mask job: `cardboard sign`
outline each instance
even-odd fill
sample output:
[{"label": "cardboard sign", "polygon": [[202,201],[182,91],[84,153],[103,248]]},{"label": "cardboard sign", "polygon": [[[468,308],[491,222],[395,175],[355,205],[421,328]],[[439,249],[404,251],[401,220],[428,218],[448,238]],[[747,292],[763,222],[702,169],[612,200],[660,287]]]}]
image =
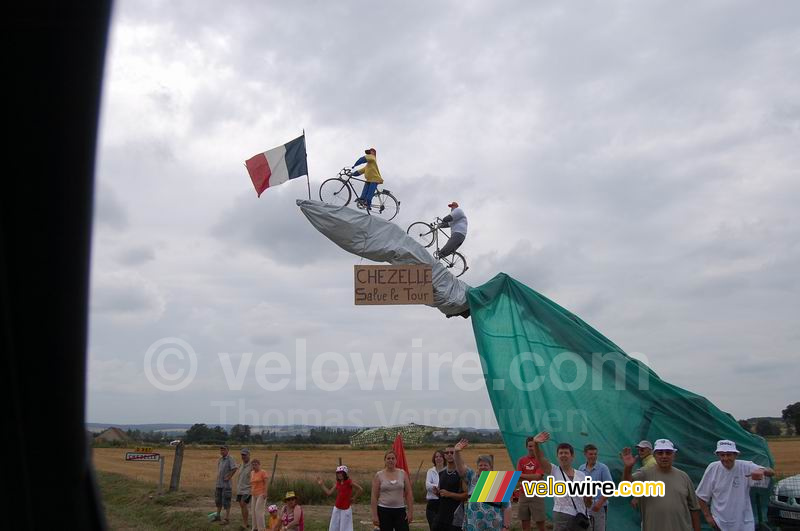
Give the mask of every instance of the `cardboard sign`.
[{"label": "cardboard sign", "polygon": [[127,452],[125,456],[125,461],[159,461],[160,457],[160,453]]},{"label": "cardboard sign", "polygon": [[354,270],[355,296],[355,305],[390,305],[413,304],[433,304],[432,269],[431,265],[355,265]]}]

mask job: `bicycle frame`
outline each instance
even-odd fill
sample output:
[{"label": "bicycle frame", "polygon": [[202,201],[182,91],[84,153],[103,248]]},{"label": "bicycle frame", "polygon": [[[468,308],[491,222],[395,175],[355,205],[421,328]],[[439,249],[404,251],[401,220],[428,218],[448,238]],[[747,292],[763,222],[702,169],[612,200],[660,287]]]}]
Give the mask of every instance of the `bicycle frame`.
[{"label": "bicycle frame", "polygon": [[[345,181],[346,185],[347,184],[356,198],[361,194],[356,189],[354,184],[350,181],[353,180],[363,183],[369,183],[365,179],[361,179],[349,173],[345,173],[342,169],[339,174],[339,178]],[[389,190],[376,188],[376,193],[383,192],[391,193]]]},{"label": "bicycle frame", "polygon": [[[434,232],[434,243],[436,250],[437,256],[440,251],[439,240],[439,232],[445,237],[446,241],[450,237],[444,230],[441,226],[442,221],[441,218],[437,217],[433,225],[436,226],[436,230]],[[446,262],[452,266],[453,262],[452,254],[441,258],[440,259]]]},{"label": "bicycle frame", "polygon": [[[375,183],[370,182],[364,178],[355,177],[349,168],[342,168],[337,176],[323,181],[319,189],[320,200],[341,206],[347,206],[355,196],[357,208],[366,208],[368,212],[380,216],[387,221],[391,221],[398,214],[401,202],[387,189]],[[356,182],[361,182],[365,187],[374,185],[375,188],[370,205],[364,205],[360,198],[363,193],[363,187],[360,192],[356,190]]]},{"label": "bicycle frame", "polygon": [[406,232],[426,249],[428,249],[434,246],[435,250],[433,254],[435,259],[440,261],[448,268],[458,267],[456,274],[454,273],[456,277],[461,276],[468,268],[465,257],[460,253],[455,251],[443,257],[439,256],[441,249],[439,242],[441,232],[447,241],[450,237],[442,226],[442,219],[438,217],[433,222],[419,221],[412,223],[408,228]]}]

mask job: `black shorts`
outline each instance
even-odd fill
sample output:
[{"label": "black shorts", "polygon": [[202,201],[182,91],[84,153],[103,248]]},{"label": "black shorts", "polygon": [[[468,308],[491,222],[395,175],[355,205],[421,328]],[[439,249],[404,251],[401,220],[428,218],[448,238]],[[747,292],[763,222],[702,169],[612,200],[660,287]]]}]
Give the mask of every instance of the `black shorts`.
[{"label": "black shorts", "polygon": [[237,502],[242,502],[242,501],[247,504],[249,504],[251,500],[251,495],[249,494],[237,494],[236,499]]}]

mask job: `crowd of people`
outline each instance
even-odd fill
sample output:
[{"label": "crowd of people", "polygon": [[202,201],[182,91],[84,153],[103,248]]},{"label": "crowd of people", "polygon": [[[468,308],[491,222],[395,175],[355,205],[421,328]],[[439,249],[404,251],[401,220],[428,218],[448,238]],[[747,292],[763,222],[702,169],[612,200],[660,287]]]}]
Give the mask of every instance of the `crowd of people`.
[{"label": "crowd of people", "polygon": [[286,492],[283,499],[284,505],[279,509],[275,504],[267,506],[268,494],[268,476],[258,459],[251,459],[249,449],[243,448],[240,452],[242,464],[238,465],[229,452],[228,446],[224,445],[220,447],[220,457],[217,463],[217,472],[215,494],[216,512],[211,515],[212,520],[225,524],[229,524],[233,490],[233,478],[238,472],[236,502],[240,507],[242,518],[241,529],[280,531],[304,531],[304,519],[302,507],[298,503],[298,498],[293,491]]},{"label": "crowd of people", "polygon": [[[735,441],[719,440],[715,452],[719,460],[710,463],[696,488],[687,473],[673,466],[677,448],[669,439],[659,439],[654,443],[644,440],[635,445],[636,455],[627,447],[620,452],[623,472],[618,481],[661,481],[664,485],[664,496],[632,498],[630,503],[640,514],[642,531],[699,531],[702,516],[710,527],[724,531],[751,531],[756,528],[748,491],[755,486],[764,486],[775,470],[739,458]],[[455,444],[434,452],[425,478],[426,498],[425,515],[430,531],[450,531],[509,530],[512,524],[511,504],[507,502],[468,502],[482,473],[494,470],[493,456],[478,455],[474,469],[466,465],[462,451],[470,445],[465,438]],[[236,500],[242,512],[243,528],[276,531],[303,531],[303,511],[294,492],[287,492],[281,510],[273,505],[266,509],[267,475],[246,448],[241,451],[242,465],[237,465],[224,445],[220,450],[216,490],[217,518],[228,522],[232,495],[232,477],[239,472]],[[520,482],[543,480],[550,476],[561,482],[580,482],[589,477],[594,481],[614,481],[608,465],[598,461],[598,447],[589,443],[583,447],[584,462],[575,468],[575,449],[567,442],[557,443],[552,462],[542,447],[550,440],[550,433],[542,432],[526,439],[527,454],[517,461]],[[407,531],[414,518],[414,499],[411,479],[406,471],[397,467],[397,455],[391,450],[384,454],[384,467],[373,476],[370,502],[373,527],[382,531]],[[608,498],[599,493],[595,497],[563,496],[554,498],[552,521],[554,531],[585,529],[605,531],[608,514]],[[336,495],[328,531],[353,531],[352,500],[364,490],[349,477],[349,468],[343,465],[336,468],[336,481],[330,488],[319,476],[316,481],[328,496]],[[526,496],[518,486],[514,496],[519,498],[518,517],[523,531],[545,530],[545,505],[543,496]],[[265,523],[265,510],[271,520]]]}]

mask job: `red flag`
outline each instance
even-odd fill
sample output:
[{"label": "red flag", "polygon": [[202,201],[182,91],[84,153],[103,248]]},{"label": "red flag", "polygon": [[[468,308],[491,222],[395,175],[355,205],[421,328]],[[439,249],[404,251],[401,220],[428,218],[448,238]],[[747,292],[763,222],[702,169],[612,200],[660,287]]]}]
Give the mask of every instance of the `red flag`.
[{"label": "red flag", "polygon": [[396,467],[404,470],[408,474],[410,475],[406,458],[404,450],[403,441],[401,436],[398,432],[392,448],[396,456]]}]

